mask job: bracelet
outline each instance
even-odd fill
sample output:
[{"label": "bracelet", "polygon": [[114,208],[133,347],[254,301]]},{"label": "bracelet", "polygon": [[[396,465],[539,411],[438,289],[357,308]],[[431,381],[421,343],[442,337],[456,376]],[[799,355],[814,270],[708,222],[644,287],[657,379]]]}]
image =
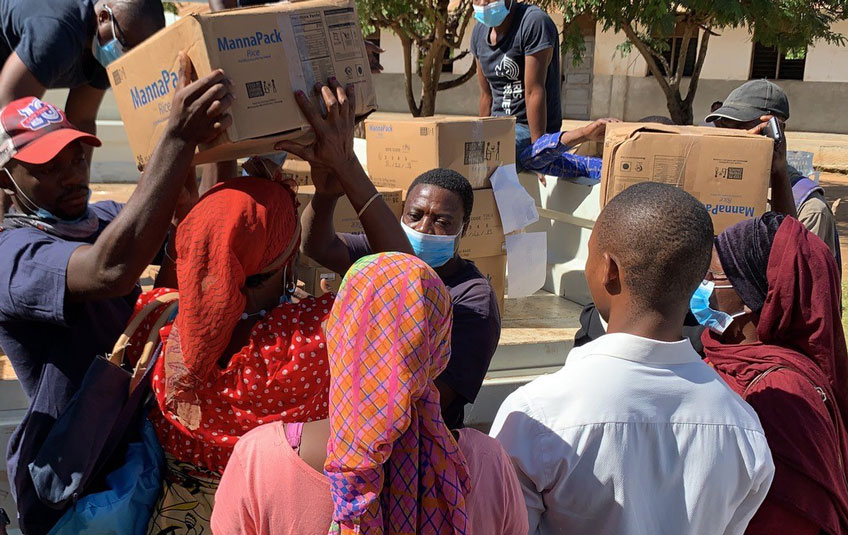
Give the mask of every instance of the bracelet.
[{"label": "bracelet", "polygon": [[381,193],[377,192],[370,198],[362,208],[358,211],[357,216],[360,219],[362,215],[366,210],[377,198],[381,196]]}]

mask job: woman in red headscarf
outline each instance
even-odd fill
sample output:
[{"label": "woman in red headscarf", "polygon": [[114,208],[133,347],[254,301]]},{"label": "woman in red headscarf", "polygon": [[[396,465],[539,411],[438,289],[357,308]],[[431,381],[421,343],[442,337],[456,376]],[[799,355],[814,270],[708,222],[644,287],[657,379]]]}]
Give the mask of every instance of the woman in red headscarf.
[{"label": "woman in red headscarf", "polygon": [[[150,524],[149,533],[183,533],[202,525],[207,533],[215,489],[237,440],[246,432],[262,424],[276,421],[305,422],[327,418],[329,366],[322,326],[332,307],[332,295],[290,302],[295,286],[294,263],[300,239],[295,193],[288,186],[260,178],[239,178],[214,187],[201,199],[176,231],[176,266],[179,289],[179,313],[160,331],[161,355],[155,366],[152,384],[158,405],[151,418],[166,454],[167,465],[165,487]],[[138,308],[173,290],[160,289],[142,295]],[[158,319],[154,313],[147,322],[148,329]],[[148,336],[144,328],[136,335],[142,340]]]},{"label": "woman in red headscarf", "polygon": [[848,535],[848,480],[845,469],[848,453],[848,353],[840,318],[840,291],[838,266],[826,245],[793,218],[767,212],[762,218],[745,221],[727,230],[716,239],[713,262],[707,276],[715,286],[710,312],[731,322],[719,321],[702,336],[707,359],[735,391],[748,401],[759,415],[775,460],[775,476],[767,498],[748,527],[747,534]]}]

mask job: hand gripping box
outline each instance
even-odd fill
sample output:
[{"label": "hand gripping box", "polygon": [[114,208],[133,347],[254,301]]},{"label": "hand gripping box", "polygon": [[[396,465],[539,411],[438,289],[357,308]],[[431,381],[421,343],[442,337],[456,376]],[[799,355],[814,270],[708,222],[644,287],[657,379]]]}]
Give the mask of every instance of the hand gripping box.
[{"label": "hand gripping box", "polygon": [[669,126],[654,124],[618,123],[607,125],[604,147],[601,199],[603,205],[629,186],[641,182],[662,182],[682,188],[703,203],[712,217],[716,235],[739,221],[762,215],[766,211],[774,142],[769,138],[729,129],[687,126]]},{"label": "hand gripping box", "polygon": [[137,164],[141,168],[147,163],[167,125],[178,78],[178,52],[186,51],[199,78],[220,67],[234,83],[235,100],[230,110],[234,122],[224,135],[211,144],[200,147],[193,162],[197,164],[273,152],[275,142],[305,136],[308,125],[293,97],[294,90],[303,90],[318,102],[312,88],[316,82],[325,82],[334,75],[342,85],[354,84],[356,96],[356,115],[364,116],[377,108],[366,51],[353,0],[309,0],[295,3],[283,3],[185,17],[162,30],[109,66],[107,71]]}]

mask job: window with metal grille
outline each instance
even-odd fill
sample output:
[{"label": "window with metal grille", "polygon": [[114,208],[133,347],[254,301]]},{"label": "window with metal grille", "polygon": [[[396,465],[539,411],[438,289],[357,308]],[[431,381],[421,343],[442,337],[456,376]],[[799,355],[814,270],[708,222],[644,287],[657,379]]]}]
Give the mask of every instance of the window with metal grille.
[{"label": "window with metal grille", "polygon": [[[668,63],[671,69],[672,73],[676,72],[680,50],[683,45],[683,37],[674,37],[667,40],[668,48],[661,54]],[[698,50],[698,36],[690,37],[689,47],[688,47],[683,70],[683,76],[693,76]],[[663,75],[668,75],[665,70],[662,64],[658,65]]]},{"label": "window with metal grille", "polygon": [[757,79],[765,78],[774,79],[803,80],[807,52],[806,48],[785,50],[775,47],[768,47],[755,42],[753,52],[750,79]]}]

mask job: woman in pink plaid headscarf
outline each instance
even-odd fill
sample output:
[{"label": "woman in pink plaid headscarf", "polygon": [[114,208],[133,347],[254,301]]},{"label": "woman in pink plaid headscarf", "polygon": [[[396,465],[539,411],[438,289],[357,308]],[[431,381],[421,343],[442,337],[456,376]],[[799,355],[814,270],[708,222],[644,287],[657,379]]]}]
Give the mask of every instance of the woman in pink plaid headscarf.
[{"label": "woman in pink plaid headscarf", "polygon": [[449,294],[436,273],[418,258],[394,252],[362,258],[347,273],[326,325],[330,370],[329,419],[302,424],[273,423],[258,428],[239,439],[218,490],[212,520],[213,532],[265,535],[323,535],[329,533],[386,535],[526,535],[528,528],[527,511],[515,471],[507,454],[496,440],[470,428],[451,433],[442,421],[438,392],[433,382],[450,358],[451,307]]},{"label": "woman in pink plaid headscarf", "polygon": [[330,481],[338,533],[387,534],[466,534],[465,494],[470,490],[466,460],[441,417],[438,391],[433,381],[446,366],[450,357],[451,297],[441,280],[426,264],[413,257],[397,254],[363,258],[351,267],[327,324],[328,350],[331,356],[330,415],[331,432],[325,469]]}]

